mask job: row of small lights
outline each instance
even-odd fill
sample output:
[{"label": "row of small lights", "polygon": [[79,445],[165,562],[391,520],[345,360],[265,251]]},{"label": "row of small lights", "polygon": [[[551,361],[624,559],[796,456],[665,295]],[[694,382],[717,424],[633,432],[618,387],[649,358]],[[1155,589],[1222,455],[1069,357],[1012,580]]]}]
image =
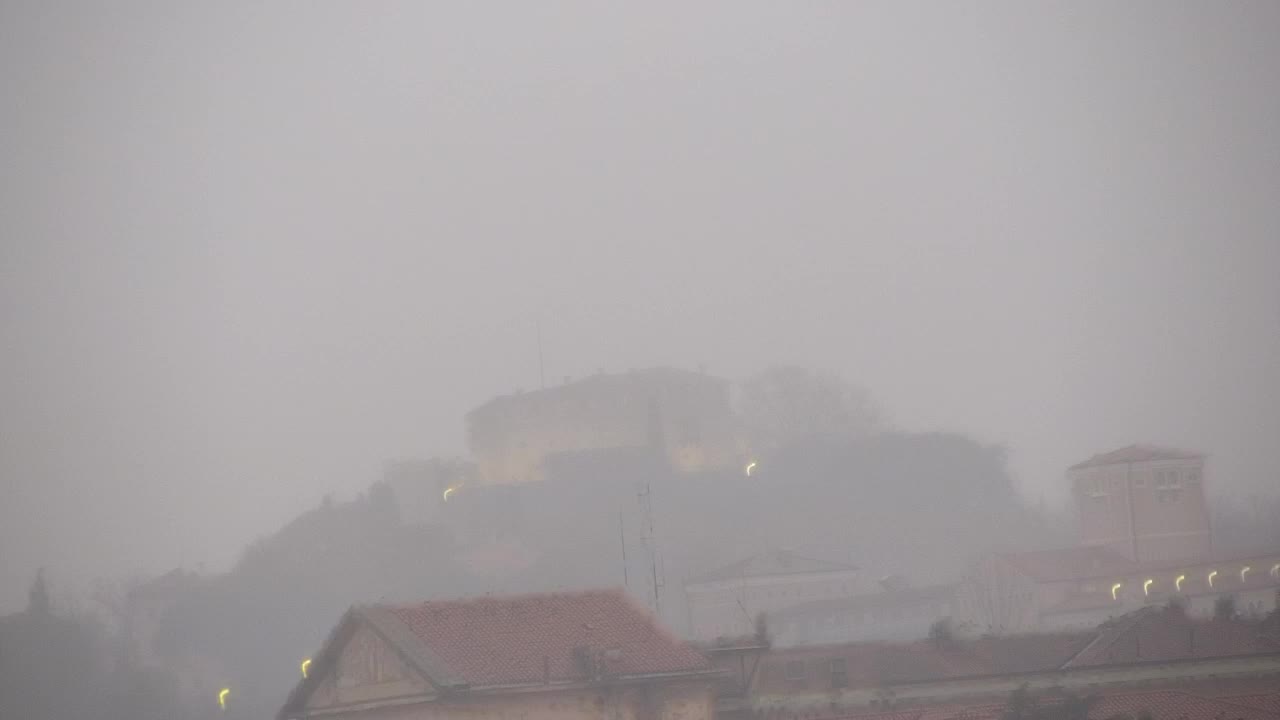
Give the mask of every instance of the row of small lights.
[{"label": "row of small lights", "polygon": [[[1151,586],[1155,583],[1154,578],[1148,578],[1143,583],[1144,596],[1149,596]],[[1210,588],[1214,588],[1214,579],[1219,573],[1216,569],[1208,573],[1206,578]],[[1177,592],[1181,592],[1181,585],[1186,579],[1186,574],[1180,574],[1175,580],[1175,588]],[[1118,592],[1123,587],[1123,583],[1117,582],[1112,586],[1111,591],[1113,599],[1118,599]],[[1240,578],[1243,584],[1246,580],[1247,574],[1252,571],[1251,566],[1243,566],[1240,571]],[[1268,573],[1280,580],[1280,563],[1276,563]]]}]

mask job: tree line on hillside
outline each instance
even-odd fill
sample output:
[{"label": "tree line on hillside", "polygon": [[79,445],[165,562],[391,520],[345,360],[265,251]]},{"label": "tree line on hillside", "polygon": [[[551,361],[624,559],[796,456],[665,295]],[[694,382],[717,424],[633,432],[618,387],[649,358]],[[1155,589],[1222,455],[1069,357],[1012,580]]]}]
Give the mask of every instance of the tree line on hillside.
[{"label": "tree line on hillside", "polygon": [[42,572],[32,585],[26,610],[0,618],[0,718],[56,718],[70,720],[183,720],[204,717],[194,701],[183,694],[179,677],[161,667],[144,666],[131,660],[118,633],[109,632],[102,619],[53,606]]}]

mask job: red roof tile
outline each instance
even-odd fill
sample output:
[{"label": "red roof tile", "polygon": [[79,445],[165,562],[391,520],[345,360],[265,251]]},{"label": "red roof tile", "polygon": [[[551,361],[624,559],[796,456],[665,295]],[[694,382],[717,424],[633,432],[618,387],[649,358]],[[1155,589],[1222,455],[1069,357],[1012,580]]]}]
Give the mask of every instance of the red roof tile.
[{"label": "red roof tile", "polygon": [[[1125,715],[1134,719],[1148,712],[1154,720],[1277,720],[1276,712],[1260,707],[1254,707],[1231,698],[1206,697],[1175,690],[1154,690],[1100,696],[1089,710],[1088,717],[1094,720],[1103,720]],[[919,713],[917,720],[1000,720],[1007,709],[1007,703],[986,703],[967,705],[960,704],[934,707]],[[879,715],[846,715],[840,720],[869,720]],[[1041,702],[1052,703],[1054,699],[1046,699]]]},{"label": "red roof tile", "polygon": [[1151,691],[1102,696],[1089,713],[1090,718],[1111,718],[1121,714],[1136,718],[1143,713],[1150,713],[1154,720],[1275,720],[1276,716],[1266,711],[1232,702],[1226,698],[1204,697],[1178,691]]},{"label": "red roof tile", "polygon": [[839,645],[811,646],[775,650],[766,661],[775,673],[781,673],[787,661],[844,658],[848,687],[876,687],[895,684],[1014,673],[1045,671],[1057,669],[1088,645],[1094,633],[1064,634],[992,637],[957,641],[944,647],[930,641],[907,643],[851,643]]},{"label": "red roof tile", "polygon": [[1201,454],[1177,449],[1135,444],[1109,452],[1095,455],[1087,460],[1071,466],[1071,470],[1108,465],[1163,460],[1195,459],[1203,457]]},{"label": "red roof tile", "polygon": [[389,609],[453,674],[472,687],[580,679],[585,675],[576,657],[577,648],[588,648],[609,675],[677,674],[712,670],[709,661],[698,651],[658,626],[649,613],[636,605],[622,591],[589,591],[431,602]]},{"label": "red roof tile", "polygon": [[1071,668],[1142,662],[1149,662],[1280,653],[1280,643],[1261,637],[1258,623],[1230,621],[1207,621],[1191,619],[1179,609],[1147,607],[1101,625],[1096,638],[1064,667]]},{"label": "red roof tile", "polygon": [[1234,704],[1249,707],[1268,712],[1280,718],[1280,689],[1274,692],[1239,695],[1221,696],[1221,698]]}]

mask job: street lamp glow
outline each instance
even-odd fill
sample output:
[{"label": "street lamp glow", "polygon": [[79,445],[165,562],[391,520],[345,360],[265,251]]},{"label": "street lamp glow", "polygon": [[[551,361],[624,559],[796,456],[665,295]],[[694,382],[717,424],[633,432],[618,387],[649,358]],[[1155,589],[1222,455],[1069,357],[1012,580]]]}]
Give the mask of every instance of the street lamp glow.
[{"label": "street lamp glow", "polygon": [[306,658],[301,662],[300,667],[301,673],[303,678],[306,679],[308,676],[308,669],[312,662],[311,658]]},{"label": "street lamp glow", "polygon": [[1270,570],[1270,574],[1277,577],[1280,577],[1280,563],[1276,563]]},{"label": "street lamp glow", "polygon": [[1186,578],[1185,573],[1177,577],[1175,581],[1175,587],[1178,592],[1182,591],[1181,590],[1181,584]]},{"label": "street lamp glow", "polygon": [[451,494],[455,492],[458,488],[455,486],[450,486],[443,491],[442,495],[442,499],[446,502],[448,502]]},{"label": "street lamp glow", "polygon": [[1213,588],[1214,584],[1214,579],[1218,573],[1218,571],[1214,570],[1209,573],[1207,577],[1208,583],[1210,588]]},{"label": "street lamp glow", "polygon": [[1144,596],[1149,596],[1149,587],[1153,584],[1154,580],[1150,578],[1144,581],[1143,586]]},{"label": "street lamp glow", "polygon": [[1241,581],[1243,584],[1246,580],[1246,576],[1251,570],[1251,566],[1246,566],[1241,569],[1240,574]]},{"label": "street lamp glow", "polygon": [[219,705],[222,710],[226,710],[226,699],[230,692],[230,688],[224,688],[219,691],[218,698]]},{"label": "street lamp glow", "polygon": [[745,473],[747,477],[751,477],[753,469],[757,466],[757,461],[750,461],[745,467]]},{"label": "street lamp glow", "polygon": [[1118,599],[1118,592],[1122,587],[1122,583],[1116,583],[1111,587],[1111,592],[1113,599]]}]

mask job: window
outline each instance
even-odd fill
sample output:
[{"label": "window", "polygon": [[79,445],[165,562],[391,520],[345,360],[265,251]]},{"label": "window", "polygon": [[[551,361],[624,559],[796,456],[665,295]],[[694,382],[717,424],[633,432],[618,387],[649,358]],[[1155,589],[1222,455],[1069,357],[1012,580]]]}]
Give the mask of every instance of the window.
[{"label": "window", "polygon": [[805,679],[805,663],[801,660],[791,660],[786,662],[785,669],[785,676],[788,681],[800,681]]},{"label": "window", "polygon": [[846,660],[843,658],[835,658],[830,660],[829,666],[831,677],[831,684],[832,688],[844,688],[848,686]]},{"label": "window", "polygon": [[1134,476],[1134,487],[1145,487],[1146,483],[1146,472],[1137,472]]},{"label": "window", "polygon": [[1102,497],[1106,495],[1108,491],[1108,485],[1105,477],[1095,477],[1086,478],[1083,484],[1085,494],[1094,497]]},{"label": "window", "polygon": [[1160,502],[1169,502],[1176,501],[1181,487],[1181,481],[1178,470],[1174,469],[1167,470],[1158,470],[1156,473],[1156,479],[1155,483],[1157,492],[1157,500]]}]

